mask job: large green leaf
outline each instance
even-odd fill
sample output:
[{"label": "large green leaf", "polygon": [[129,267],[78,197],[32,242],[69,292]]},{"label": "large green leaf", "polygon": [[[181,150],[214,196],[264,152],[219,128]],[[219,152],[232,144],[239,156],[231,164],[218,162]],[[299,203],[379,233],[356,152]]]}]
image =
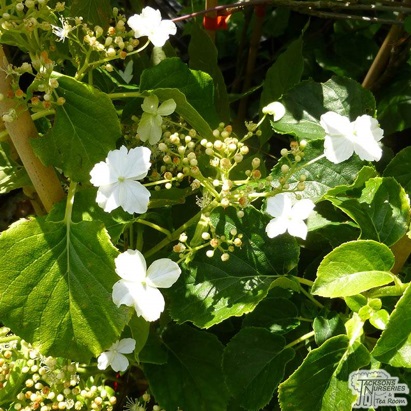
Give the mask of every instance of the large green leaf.
[{"label": "large green leaf", "polygon": [[113,260],[117,253],[101,223],[97,221],[86,221],[78,223],[50,222],[42,218],[17,222],[0,235],[0,248],[3,252],[0,256],[0,317],[2,322],[9,327],[18,335],[38,348],[43,354],[64,357],[79,361],[87,361],[91,356],[96,356],[109,347],[119,336],[127,320],[127,310],[116,308],[111,298],[112,286],[118,279],[115,273]]},{"label": "large green leaf", "polygon": [[184,118],[185,121],[198,132],[201,136],[212,140],[213,138],[212,130],[210,126],[203,118],[193,106],[188,102],[186,97],[179,89],[175,88],[157,88],[154,92],[159,98],[162,102],[169,99],[174,99],[177,105],[176,110],[177,113]]},{"label": "large green leaf", "polygon": [[164,364],[144,364],[144,371],[149,383],[150,389],[161,407],[173,410],[181,409],[186,410],[211,411],[227,411],[228,391],[223,381],[221,362],[223,351],[223,346],[215,336],[205,331],[200,331],[186,325],[180,326],[169,326],[162,336],[163,342],[168,352],[168,361]]},{"label": "large green leaf", "polygon": [[285,347],[285,339],[280,336],[271,334],[269,331],[262,328],[250,327],[241,329],[239,333],[234,336],[228,344],[224,352],[222,364],[226,382],[231,393],[237,400],[240,405],[247,410],[259,410],[269,403],[273,396],[275,390],[283,378],[285,366],[294,356],[294,349]]},{"label": "large green leaf", "polygon": [[386,177],[394,177],[401,185],[409,196],[411,196],[411,147],[407,147],[402,150],[393,158],[384,171],[383,175]]},{"label": "large green leaf", "polygon": [[[292,189],[297,185],[302,174],[306,175],[305,186],[305,190],[300,193],[303,198],[310,198],[315,202],[321,198],[329,189],[339,185],[348,185],[353,183],[364,164],[358,157],[354,157],[347,163],[334,164],[324,158],[307,165],[306,164],[324,154],[324,144],[323,140],[311,140],[305,149],[305,155],[303,159],[299,164],[299,169],[289,178],[289,183]],[[287,159],[282,158],[273,169],[271,175],[276,180],[282,176],[281,171],[281,166],[288,163]]]},{"label": "large green leaf", "polygon": [[28,185],[32,185],[29,177],[23,166],[19,164],[11,158],[10,153],[10,148],[8,144],[4,142],[0,142],[0,194],[3,194],[13,190]]},{"label": "large green leaf", "polygon": [[214,85],[213,80],[209,74],[200,71],[192,70],[178,58],[169,58],[164,60],[154,67],[144,70],[141,76],[140,91],[146,91],[160,89],[178,89],[186,98],[189,104],[193,106],[210,125],[212,127],[217,127],[219,120],[215,109],[214,96]]},{"label": "large green leaf", "polygon": [[387,284],[394,280],[394,275],[389,272],[394,264],[394,257],[390,249],[383,244],[367,240],[359,240],[345,243],[336,248],[323,259],[317,271],[317,278],[314,283],[312,289],[313,294],[331,298],[351,296],[373,288]]},{"label": "large green leaf", "polygon": [[371,354],[379,361],[389,364],[396,367],[402,367],[411,368],[411,286],[408,286],[405,292],[398,302],[395,308],[392,312],[386,328],[379,339]]},{"label": "large green leaf", "polygon": [[[290,44],[287,48],[267,71],[263,86],[260,103],[260,109],[272,102],[277,100],[289,89],[300,81],[304,66],[304,61],[302,51],[303,41],[302,36]],[[261,126],[262,134],[260,141],[262,145],[272,134],[272,130],[269,122],[266,120]]]},{"label": "large green leaf", "polygon": [[407,195],[404,190],[393,177],[377,177],[372,178],[365,182],[365,188],[359,193],[354,193],[351,186],[345,194],[341,192],[334,196],[328,194],[337,190],[330,191],[325,197],[348,215],[357,223],[361,230],[361,238],[366,239],[371,239],[382,242],[390,246],[396,243],[408,231],[410,209],[409,200]]},{"label": "large green leaf", "polygon": [[96,89],[67,76],[56,77],[60,85],[56,90],[57,95],[66,99],[65,103],[55,108],[56,112],[54,126],[45,137],[32,140],[32,144],[36,152],[45,163],[62,169],[65,175],[78,182],[88,181],[90,177],[89,173],[95,164],[104,159],[109,151],[115,149],[116,142],[121,136],[120,125],[116,111],[109,97]]},{"label": "large green leaf", "polygon": [[171,315],[178,322],[191,321],[199,327],[209,327],[222,321],[232,316],[240,316],[253,310],[258,303],[265,297],[276,277],[287,273],[295,267],[298,261],[299,248],[294,238],[286,235],[273,239],[268,239],[265,234],[265,229],[268,219],[252,207],[247,207],[245,215],[241,220],[237,217],[235,209],[231,208],[225,209],[219,208],[210,216],[213,224],[217,227],[219,235],[224,235],[229,238],[231,229],[236,228],[238,234],[242,234],[242,247],[231,253],[229,261],[225,262],[220,260],[221,252],[217,250],[212,258],[208,258],[204,252],[198,252],[192,262],[182,266],[183,273],[178,281],[168,293],[171,299]]},{"label": "large green leaf", "polygon": [[248,326],[261,327],[265,328],[274,334],[285,334],[296,328],[300,323],[298,316],[299,314],[296,306],[292,302],[285,298],[271,298],[267,297],[257,305],[257,307],[250,313],[246,315],[243,322],[243,326]]},{"label": "large green leaf", "polygon": [[75,17],[79,16],[83,17],[85,23],[91,23],[93,27],[98,25],[106,29],[108,28],[111,16],[112,16],[112,9],[110,0],[72,0],[70,11],[70,16]]},{"label": "large green leaf", "polygon": [[227,91],[224,78],[218,63],[218,53],[215,45],[207,33],[199,24],[194,23],[192,24],[187,24],[185,30],[191,37],[188,49],[190,59],[189,64],[191,69],[200,70],[209,74],[212,78],[214,82],[215,92],[215,105],[221,121],[228,122],[230,118],[229,104]]},{"label": "large green leaf", "polygon": [[347,78],[334,76],[325,83],[317,83],[311,80],[302,82],[287,92],[281,100],[287,110],[285,116],[280,120],[272,124],[275,131],[284,134],[290,134],[302,139],[308,140],[321,138],[325,136],[325,132],[320,124],[320,119],[321,115],[328,111],[333,111],[345,116],[348,116],[352,121],[362,114],[368,114],[373,115],[375,110],[375,101],[370,91],[363,89],[359,83]]},{"label": "large green leaf", "polygon": [[348,337],[343,334],[329,339],[318,348],[311,351],[297,370],[284,382],[279,387],[279,398],[282,411],[351,411],[355,398],[348,385],[349,374],[353,371],[368,364],[371,359],[367,350],[361,343],[351,344]]}]

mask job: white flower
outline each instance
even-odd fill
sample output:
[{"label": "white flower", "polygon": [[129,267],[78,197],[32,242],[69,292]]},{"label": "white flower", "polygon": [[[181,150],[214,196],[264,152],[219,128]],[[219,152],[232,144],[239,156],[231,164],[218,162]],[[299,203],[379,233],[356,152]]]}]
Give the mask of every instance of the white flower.
[{"label": "white flower", "polygon": [[60,41],[64,42],[66,38],[68,38],[69,33],[74,29],[70,24],[68,24],[67,20],[62,17],[60,17],[60,21],[62,25],[62,27],[51,25],[52,29],[52,33],[56,35],[59,39],[56,41]]},{"label": "white flower", "polygon": [[118,306],[123,304],[135,308],[137,315],[142,317],[147,321],[156,321],[164,310],[165,304],[164,298],[158,288],[169,288],[175,283],[181,274],[181,270],[177,264],[170,259],[166,258],[162,258],[153,262],[147,270],[146,266],[146,262],[142,254],[137,250],[127,250],[115,259],[116,272],[122,279],[113,285],[112,301]]},{"label": "white flower", "polygon": [[133,31],[136,38],[147,36],[154,46],[158,47],[162,47],[168,39],[170,35],[176,35],[177,29],[175,23],[170,20],[162,20],[160,11],[149,7],[145,7],[140,15],[136,14],[130,17],[127,22]]},{"label": "white flower", "polygon": [[145,147],[137,147],[127,151],[127,147],[123,146],[120,149],[109,152],[105,161],[96,164],[90,173],[91,177],[91,182],[94,186],[99,187],[96,200],[99,206],[103,208],[105,212],[110,212],[120,206],[128,213],[137,213],[141,214],[146,212],[148,208],[150,193],[140,182],[136,181],[142,179],[146,176],[151,165],[150,160],[151,151]]},{"label": "white flower", "polygon": [[159,107],[159,100],[156,95],[152,95],[145,98],[141,106],[144,111],[140,120],[137,132],[143,142],[147,141],[152,145],[156,144],[161,138],[162,134],[162,130],[161,126],[163,121],[162,116],[167,116],[173,113],[176,108],[176,102],[172,99],[165,100]]},{"label": "white flower", "polygon": [[98,367],[100,370],[104,370],[110,365],[114,371],[118,372],[126,370],[129,364],[128,359],[122,354],[129,354],[133,352],[135,348],[136,342],[133,338],[126,338],[116,342],[106,351],[101,354],[98,358]]},{"label": "white flower", "polygon": [[282,103],[278,102],[273,102],[265,106],[262,110],[263,114],[266,114],[273,115],[273,121],[278,121],[284,116],[286,111],[284,106]]},{"label": "white flower", "polygon": [[340,163],[348,159],[355,153],[359,156],[361,160],[372,161],[379,161],[382,155],[382,150],[378,143],[383,137],[383,130],[380,128],[377,120],[368,115],[359,116],[354,122],[350,122],[348,118],[334,112],[328,112],[320,116],[320,123],[326,133],[324,144],[324,153],[327,159],[336,164]]},{"label": "white flower", "polygon": [[268,198],[267,203],[266,212],[274,218],[267,224],[266,231],[268,237],[273,238],[288,231],[290,235],[304,239],[307,237],[307,227],[303,220],[307,218],[314,208],[315,204],[311,200],[307,199],[299,200],[293,206],[290,196],[284,192],[273,197]]}]

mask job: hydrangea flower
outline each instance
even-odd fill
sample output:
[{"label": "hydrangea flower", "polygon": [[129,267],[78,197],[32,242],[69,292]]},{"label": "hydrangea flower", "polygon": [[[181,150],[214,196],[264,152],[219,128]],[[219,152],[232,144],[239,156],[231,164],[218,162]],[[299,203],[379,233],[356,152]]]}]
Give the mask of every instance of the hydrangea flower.
[{"label": "hydrangea flower", "polygon": [[265,114],[273,115],[273,122],[278,121],[284,116],[286,111],[284,105],[281,103],[276,101],[269,104],[262,109],[263,114],[267,115]]},{"label": "hydrangea flower", "polygon": [[274,218],[267,224],[266,231],[268,237],[273,238],[288,231],[290,235],[304,239],[307,237],[307,226],[303,220],[307,219],[314,208],[315,204],[311,200],[307,199],[299,200],[293,206],[290,196],[285,193],[281,193],[273,197],[268,198],[267,203],[266,212]]},{"label": "hydrangea flower", "polygon": [[116,342],[106,351],[101,354],[98,358],[98,368],[101,370],[105,370],[110,365],[115,372],[124,371],[128,368],[129,362],[127,358],[122,354],[129,354],[133,352],[135,348],[136,342],[133,338],[126,338]]},{"label": "hydrangea flower", "polygon": [[147,321],[156,321],[164,310],[165,304],[164,298],[158,288],[169,288],[175,283],[181,274],[181,270],[177,264],[170,259],[166,258],[162,258],[153,262],[147,270],[146,266],[146,262],[142,254],[137,250],[128,250],[115,258],[116,273],[122,278],[118,282],[114,284],[112,294],[113,302],[118,306],[123,304],[127,306],[134,307],[138,316],[142,316]]},{"label": "hydrangea flower", "polygon": [[383,131],[379,126],[378,121],[369,115],[363,115],[358,117],[354,122],[350,122],[348,118],[337,113],[331,111],[321,115],[320,122],[326,133],[324,144],[324,153],[327,159],[336,164],[340,163],[348,159],[355,153],[359,156],[361,160],[372,161],[379,161],[382,155],[382,150],[378,143],[383,137]]},{"label": "hydrangea flower", "polygon": [[142,105],[143,113],[138,126],[137,132],[143,142],[147,141],[152,145],[156,144],[161,138],[162,134],[162,130],[161,126],[163,121],[162,117],[172,114],[176,108],[176,102],[172,99],[165,100],[159,107],[159,98],[154,94],[145,98]]},{"label": "hydrangea flower", "polygon": [[133,31],[136,38],[147,36],[148,38],[155,47],[162,47],[168,39],[170,35],[176,35],[177,29],[175,23],[170,20],[162,20],[160,11],[149,7],[145,7],[140,14],[136,14],[130,17],[127,22]]},{"label": "hydrangea flower", "polygon": [[137,213],[141,214],[147,212],[150,195],[149,190],[136,180],[141,180],[146,176],[151,165],[150,160],[151,150],[145,147],[138,147],[128,150],[124,145],[120,149],[109,152],[105,161],[96,164],[90,172],[91,178],[91,183],[98,188],[96,201],[107,213],[121,206],[128,214]]}]

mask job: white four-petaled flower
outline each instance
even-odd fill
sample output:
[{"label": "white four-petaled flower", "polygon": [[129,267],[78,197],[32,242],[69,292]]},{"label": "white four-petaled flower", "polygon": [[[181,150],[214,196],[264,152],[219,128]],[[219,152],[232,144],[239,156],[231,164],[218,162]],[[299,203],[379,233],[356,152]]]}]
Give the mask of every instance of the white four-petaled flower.
[{"label": "white four-petaled flower", "polygon": [[136,342],[133,338],[126,338],[116,342],[106,351],[101,354],[98,358],[98,369],[105,370],[109,366],[111,366],[113,370],[117,372],[126,370],[129,364],[128,358],[122,354],[129,354],[133,352],[135,348]]},{"label": "white four-petaled flower", "polygon": [[176,108],[176,102],[172,99],[165,100],[159,107],[159,98],[154,94],[145,98],[141,106],[143,110],[143,112],[137,131],[142,141],[147,141],[152,145],[156,144],[161,138],[162,134],[162,130],[161,126],[163,121],[162,116],[167,116],[173,113]]},{"label": "white four-petaled flower", "polygon": [[273,121],[275,122],[280,120],[285,114],[286,110],[283,104],[277,101],[269,104],[262,109],[263,114],[267,115],[265,114],[273,115]]},{"label": "white four-petaled flower", "polygon": [[128,24],[134,32],[134,35],[137,39],[146,35],[155,47],[162,47],[168,39],[170,35],[176,35],[177,29],[175,23],[170,20],[162,20],[160,11],[149,7],[145,7],[140,14],[136,14],[130,17],[127,22]]},{"label": "white four-petaled flower", "polygon": [[128,150],[124,145],[120,149],[109,152],[105,161],[96,164],[90,173],[91,177],[91,183],[98,188],[96,200],[99,206],[103,208],[105,212],[110,212],[120,206],[128,213],[137,213],[141,214],[147,212],[150,195],[149,190],[136,180],[141,180],[146,176],[151,165],[150,160],[151,150],[145,147],[138,147]]},{"label": "white four-petaled flower", "polygon": [[115,258],[116,273],[122,278],[118,282],[114,284],[112,294],[113,302],[118,306],[123,304],[127,306],[134,307],[138,316],[142,316],[147,321],[156,321],[164,310],[165,304],[164,298],[158,288],[169,288],[175,283],[181,274],[181,270],[175,262],[167,258],[162,258],[155,261],[147,269],[145,260],[142,254],[137,250],[128,250]]},{"label": "white four-petaled flower", "polygon": [[379,161],[382,155],[382,150],[378,143],[383,137],[383,131],[379,126],[378,121],[369,115],[364,115],[357,117],[355,121],[351,122],[348,118],[337,113],[330,111],[320,116],[320,123],[326,133],[324,144],[324,153],[327,159],[336,164],[340,163],[348,159],[355,153],[359,156],[361,160],[372,161]]},{"label": "white four-petaled flower", "polygon": [[267,203],[266,212],[274,218],[267,224],[266,231],[268,237],[273,238],[288,231],[290,235],[304,239],[307,237],[307,227],[304,221],[314,209],[315,205],[311,200],[307,199],[299,200],[293,205],[290,196],[285,193],[281,193],[273,197],[268,198]]}]

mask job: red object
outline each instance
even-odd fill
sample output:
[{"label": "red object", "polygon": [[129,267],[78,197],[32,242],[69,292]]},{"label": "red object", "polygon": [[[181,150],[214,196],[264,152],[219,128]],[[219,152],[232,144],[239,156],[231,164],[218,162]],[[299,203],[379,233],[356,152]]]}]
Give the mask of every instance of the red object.
[{"label": "red object", "polygon": [[221,15],[214,17],[212,17],[204,16],[203,21],[203,27],[207,30],[225,30],[228,28],[228,24],[227,24],[230,17],[230,14],[226,15]]}]

